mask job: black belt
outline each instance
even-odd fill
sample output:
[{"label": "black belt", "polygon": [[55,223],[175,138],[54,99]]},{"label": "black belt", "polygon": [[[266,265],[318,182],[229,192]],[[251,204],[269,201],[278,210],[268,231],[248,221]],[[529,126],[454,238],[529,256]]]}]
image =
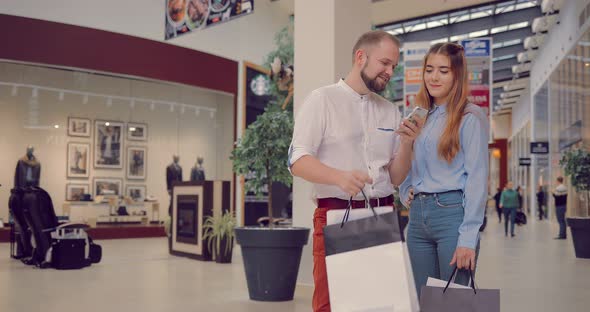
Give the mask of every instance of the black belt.
[{"label": "black belt", "polygon": [[[337,209],[347,209],[349,201],[337,198],[319,198],[318,201],[318,208]],[[374,207],[385,206],[389,206],[394,205],[394,199],[393,194],[385,197],[379,198],[373,198],[369,199],[370,204]],[[365,200],[352,200],[352,208],[365,208],[366,204]]]},{"label": "black belt", "polygon": [[452,190],[448,191],[432,193],[426,192],[421,192],[415,195],[415,197],[420,196],[432,196],[445,194],[458,192],[462,194],[464,192],[461,190]]}]

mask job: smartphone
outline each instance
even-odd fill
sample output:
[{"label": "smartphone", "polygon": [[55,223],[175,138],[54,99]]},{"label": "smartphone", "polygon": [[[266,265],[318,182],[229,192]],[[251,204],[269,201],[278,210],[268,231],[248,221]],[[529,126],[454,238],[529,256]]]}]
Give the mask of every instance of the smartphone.
[{"label": "smartphone", "polygon": [[407,119],[416,125],[417,125],[417,122],[414,120],[415,116],[416,116],[422,119],[425,119],[428,114],[428,110],[425,109],[420,107],[415,107],[411,113],[407,116]]}]

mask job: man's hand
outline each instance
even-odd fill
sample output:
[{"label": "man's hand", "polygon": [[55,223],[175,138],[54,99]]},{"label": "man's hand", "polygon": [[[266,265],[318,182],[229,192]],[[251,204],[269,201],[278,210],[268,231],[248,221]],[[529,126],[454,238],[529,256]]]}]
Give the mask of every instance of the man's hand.
[{"label": "man's hand", "polygon": [[465,247],[457,247],[452,259],[450,266],[454,266],[456,262],[456,264],[458,269],[468,269],[475,270],[475,258],[476,254],[474,249],[469,248]]},{"label": "man's hand", "polygon": [[409,191],[408,195],[408,199],[405,202],[406,207],[408,207],[408,209],[411,205],[412,200],[413,202],[414,197],[414,193],[413,188],[410,188]]},{"label": "man's hand", "polygon": [[357,170],[351,171],[343,171],[337,176],[338,182],[337,186],[346,193],[351,196],[355,196],[359,193],[366,183],[371,184],[373,183],[373,181],[368,174]]},{"label": "man's hand", "polygon": [[416,123],[409,121],[407,118],[403,119],[399,127],[395,132],[400,135],[401,141],[403,143],[409,144],[413,143],[415,139],[419,136],[425,121],[426,120],[418,117],[415,117],[414,119]]}]

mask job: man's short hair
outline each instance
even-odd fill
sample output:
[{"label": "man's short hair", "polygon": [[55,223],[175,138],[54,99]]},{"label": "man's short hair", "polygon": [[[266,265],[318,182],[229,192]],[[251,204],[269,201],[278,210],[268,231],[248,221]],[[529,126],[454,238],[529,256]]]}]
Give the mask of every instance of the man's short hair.
[{"label": "man's short hair", "polygon": [[559,176],[558,175],[557,180],[559,183],[563,183],[564,180],[562,176]]},{"label": "man's short hair", "polygon": [[379,44],[383,40],[390,40],[398,47],[402,46],[400,40],[395,36],[387,32],[380,30],[374,30],[365,33],[359,38],[353,48],[352,54],[354,63],[354,58],[356,53],[359,49],[368,47],[369,46],[373,46]]}]

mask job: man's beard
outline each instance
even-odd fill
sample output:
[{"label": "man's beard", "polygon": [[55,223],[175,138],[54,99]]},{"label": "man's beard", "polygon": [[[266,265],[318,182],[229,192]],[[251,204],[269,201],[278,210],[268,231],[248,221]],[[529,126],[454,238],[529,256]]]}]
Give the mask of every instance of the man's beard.
[{"label": "man's beard", "polygon": [[364,67],[361,71],[361,77],[363,81],[369,90],[376,93],[379,93],[386,89],[387,83],[380,84],[377,80],[379,76],[378,74],[374,79],[370,79],[366,73]]}]

